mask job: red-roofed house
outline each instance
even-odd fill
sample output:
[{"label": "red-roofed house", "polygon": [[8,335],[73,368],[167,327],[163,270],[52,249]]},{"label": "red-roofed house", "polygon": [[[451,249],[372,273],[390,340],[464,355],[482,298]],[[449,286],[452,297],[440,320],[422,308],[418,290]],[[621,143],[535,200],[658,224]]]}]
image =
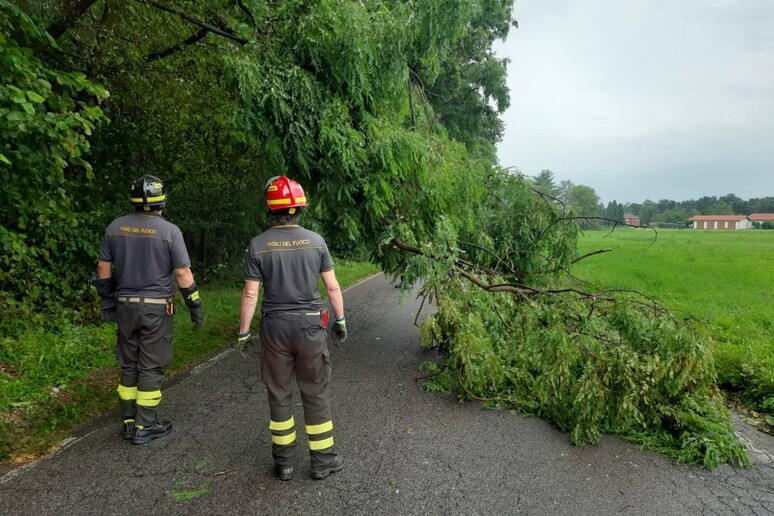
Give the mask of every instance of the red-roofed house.
[{"label": "red-roofed house", "polygon": [[753,222],[757,222],[761,223],[766,222],[774,222],[774,213],[754,213],[747,216]]},{"label": "red-roofed house", "polygon": [[641,225],[641,221],[639,216],[629,213],[625,213],[624,216],[624,222],[628,225],[635,226],[639,226]]},{"label": "red-roofed house", "polygon": [[688,220],[693,223],[693,228],[701,230],[707,229],[712,230],[726,230],[724,229],[736,230],[749,229],[752,224],[750,219],[744,215],[695,215]]}]

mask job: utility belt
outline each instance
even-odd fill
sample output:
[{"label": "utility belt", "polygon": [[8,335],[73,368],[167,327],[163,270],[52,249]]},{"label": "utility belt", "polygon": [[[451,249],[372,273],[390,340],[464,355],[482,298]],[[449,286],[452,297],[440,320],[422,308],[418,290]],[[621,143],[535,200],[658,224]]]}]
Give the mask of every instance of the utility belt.
[{"label": "utility belt", "polygon": [[308,316],[315,317],[320,317],[322,321],[322,327],[325,328],[327,327],[329,312],[327,309],[323,309],[323,310],[315,312],[270,312],[262,314],[263,317],[280,316],[285,316],[304,317]]},{"label": "utility belt", "polygon": [[136,297],[118,296],[116,301],[123,303],[136,303],[155,304],[166,305],[166,309],[167,315],[172,316],[174,313],[174,304],[173,299],[169,298],[158,298]]}]

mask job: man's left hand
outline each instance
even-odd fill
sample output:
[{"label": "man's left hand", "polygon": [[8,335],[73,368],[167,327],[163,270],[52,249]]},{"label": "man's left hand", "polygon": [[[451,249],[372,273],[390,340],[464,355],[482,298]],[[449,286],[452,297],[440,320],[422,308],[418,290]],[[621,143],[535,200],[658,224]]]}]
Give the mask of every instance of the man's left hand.
[{"label": "man's left hand", "polygon": [[117,305],[116,294],[117,284],[114,276],[100,279],[95,276],[92,279],[92,284],[100,296],[100,320],[104,322],[117,322],[117,317],[116,313]]},{"label": "man's left hand", "polygon": [[110,298],[106,297],[100,298],[100,320],[104,322],[117,322],[117,301],[114,296]]},{"label": "man's left hand", "polygon": [[339,319],[341,320],[336,320],[333,325],[331,331],[331,337],[335,345],[339,345],[344,343],[347,337],[347,333],[346,322],[344,318]]},{"label": "man's left hand", "polygon": [[193,323],[193,331],[196,332],[200,330],[204,322],[204,314],[201,305],[197,306],[190,306],[188,307],[192,323]]},{"label": "man's left hand", "polygon": [[245,351],[245,349],[251,337],[251,333],[252,332],[248,331],[244,333],[237,333],[237,348],[240,354],[243,358],[247,358]]},{"label": "man's left hand", "polygon": [[193,324],[193,331],[198,331],[204,323],[204,315],[198,289],[195,283],[193,283],[188,287],[179,287],[183,297],[183,299],[189,309],[191,320]]}]

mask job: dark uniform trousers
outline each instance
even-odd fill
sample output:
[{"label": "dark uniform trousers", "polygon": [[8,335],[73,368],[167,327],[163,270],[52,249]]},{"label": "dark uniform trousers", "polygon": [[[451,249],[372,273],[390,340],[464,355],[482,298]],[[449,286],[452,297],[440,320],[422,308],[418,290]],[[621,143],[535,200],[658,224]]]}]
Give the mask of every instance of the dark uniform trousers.
[{"label": "dark uniform trousers", "polygon": [[260,329],[261,349],[261,375],[268,392],[271,419],[272,449],[275,463],[280,466],[294,466],[296,450],[296,434],[293,413],[293,391],[296,381],[300,391],[304,409],[305,429],[309,439],[311,466],[313,470],[323,469],[331,464],[336,457],[333,439],[330,400],[330,381],[332,369],[325,334],[319,314],[269,313],[263,316]]},{"label": "dark uniform trousers", "polygon": [[117,359],[121,369],[121,376],[118,390],[120,407],[124,421],[134,420],[136,425],[143,427],[151,426],[157,422],[157,408],[161,401],[162,395],[160,388],[166,369],[172,358],[173,318],[167,314],[165,305],[140,302],[119,302],[117,308],[118,334],[116,352]]}]

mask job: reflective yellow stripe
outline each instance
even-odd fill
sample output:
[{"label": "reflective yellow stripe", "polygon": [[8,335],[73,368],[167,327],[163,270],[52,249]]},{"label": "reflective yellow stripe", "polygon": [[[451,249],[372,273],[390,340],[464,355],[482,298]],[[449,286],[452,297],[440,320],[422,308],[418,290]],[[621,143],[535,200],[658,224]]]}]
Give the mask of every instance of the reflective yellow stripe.
[{"label": "reflective yellow stripe", "polygon": [[162,394],[160,390],[154,391],[139,391],[138,390],[136,404],[145,407],[154,407],[158,406],[162,398]]},{"label": "reflective yellow stripe", "polygon": [[322,424],[314,425],[306,425],[306,433],[310,435],[315,435],[324,433],[332,430],[333,428],[332,421],[328,421]]},{"label": "reflective yellow stripe", "polygon": [[272,443],[279,445],[287,445],[293,443],[296,439],[296,433],[295,431],[290,434],[283,436],[272,435]]},{"label": "reflective yellow stripe", "polygon": [[190,299],[193,301],[199,300],[200,298],[199,292],[198,290],[191,294]]},{"label": "reflective yellow stripe", "polygon": [[309,445],[310,449],[317,451],[326,449],[332,447],[334,444],[333,436],[325,439],[317,441],[315,440],[310,440]]},{"label": "reflective yellow stripe", "polygon": [[137,400],[145,400],[159,398],[162,396],[162,392],[159,390],[154,391],[137,391]]},{"label": "reflective yellow stripe", "polygon": [[131,400],[135,400],[137,397],[137,387],[127,387],[119,384],[117,390],[120,399],[128,401]]},{"label": "reflective yellow stripe", "polygon": [[[268,204],[271,205],[282,205],[291,204],[291,199],[277,199],[275,200],[268,200]],[[295,198],[296,203],[306,203],[306,198],[304,197],[299,197]]]},{"label": "reflective yellow stripe", "polygon": [[[152,203],[150,202],[155,202],[164,201],[166,198],[165,194],[161,196],[151,197],[147,197],[147,202]],[[146,199],[140,198],[130,198],[131,202],[136,203],[144,203]]]},{"label": "reflective yellow stripe", "polygon": [[278,422],[271,420],[269,426],[270,430],[281,431],[290,429],[294,427],[294,418],[292,415],[291,418],[283,422]]}]

